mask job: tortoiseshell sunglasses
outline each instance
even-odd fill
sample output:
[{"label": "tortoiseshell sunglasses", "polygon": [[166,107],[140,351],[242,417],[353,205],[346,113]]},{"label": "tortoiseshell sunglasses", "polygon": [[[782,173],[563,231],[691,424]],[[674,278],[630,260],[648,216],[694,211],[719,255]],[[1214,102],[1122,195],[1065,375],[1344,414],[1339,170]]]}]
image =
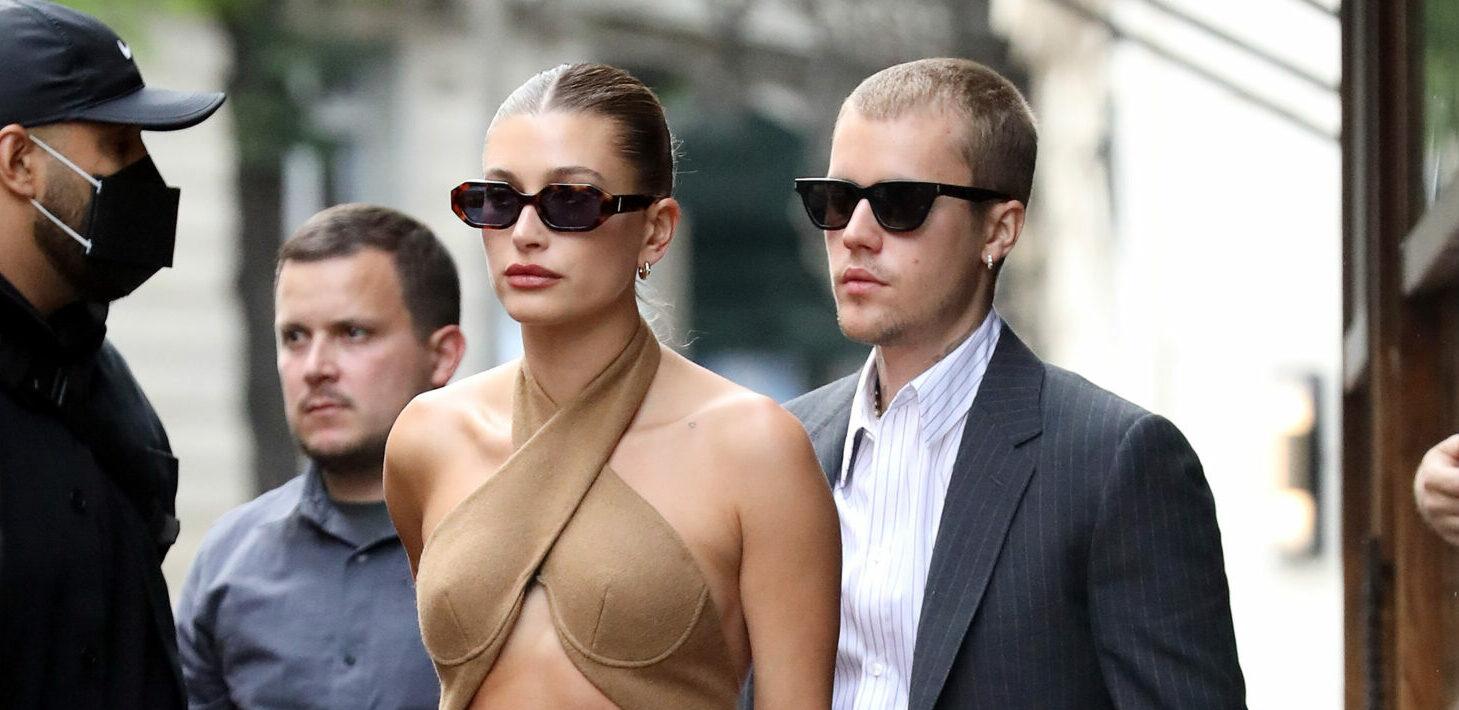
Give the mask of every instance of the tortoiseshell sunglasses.
[{"label": "tortoiseshell sunglasses", "polygon": [[511,227],[517,220],[524,206],[531,205],[536,209],[539,219],[551,230],[562,232],[580,232],[593,230],[615,214],[646,209],[658,198],[651,195],[612,195],[591,184],[554,183],[546,185],[535,194],[527,195],[519,192],[507,182],[492,180],[467,180],[451,191],[452,210],[461,220],[472,227],[495,229]]}]

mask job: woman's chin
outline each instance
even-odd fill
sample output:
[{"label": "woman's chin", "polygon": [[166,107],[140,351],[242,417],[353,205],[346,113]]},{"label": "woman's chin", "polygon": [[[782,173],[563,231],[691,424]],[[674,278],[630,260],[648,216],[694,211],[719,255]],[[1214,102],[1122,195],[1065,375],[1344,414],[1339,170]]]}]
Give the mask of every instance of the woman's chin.
[{"label": "woman's chin", "polygon": [[607,317],[621,308],[637,309],[636,301],[631,300],[633,291],[628,290],[629,299],[611,299],[595,298],[590,302],[581,294],[572,295],[564,294],[526,294],[508,293],[498,297],[507,315],[522,326],[560,326],[581,323],[585,324]]},{"label": "woman's chin", "polygon": [[549,326],[564,325],[581,319],[587,314],[580,309],[567,307],[564,303],[522,303],[520,299],[511,299],[504,302],[504,309],[510,318],[523,326]]}]

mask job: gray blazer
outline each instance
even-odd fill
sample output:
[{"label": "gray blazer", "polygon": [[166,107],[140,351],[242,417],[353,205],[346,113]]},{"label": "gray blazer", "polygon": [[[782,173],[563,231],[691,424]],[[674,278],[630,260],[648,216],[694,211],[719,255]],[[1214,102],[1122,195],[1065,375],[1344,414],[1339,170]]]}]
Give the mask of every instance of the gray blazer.
[{"label": "gray blazer", "polygon": [[[941,708],[1035,709],[1158,708],[1245,708],[1245,685],[1237,658],[1221,544],[1212,497],[1196,454],[1175,426],[1067,371],[1041,362],[1006,325],[970,412],[953,471],[924,594],[910,682],[910,710]],[[829,480],[838,477],[857,377],[852,374],[786,404],[804,424]]]}]

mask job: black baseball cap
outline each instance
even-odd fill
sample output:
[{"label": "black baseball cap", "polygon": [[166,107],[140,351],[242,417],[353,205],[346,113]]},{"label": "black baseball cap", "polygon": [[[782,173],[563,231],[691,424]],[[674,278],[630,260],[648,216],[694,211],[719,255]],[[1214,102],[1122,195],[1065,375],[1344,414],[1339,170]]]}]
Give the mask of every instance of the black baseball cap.
[{"label": "black baseball cap", "polygon": [[137,125],[144,129],[165,131],[191,127],[209,117],[226,98],[222,92],[183,92],[147,87],[132,58],[132,49],[108,27],[87,14],[44,0],[0,0],[0,67],[6,67],[0,82],[0,126],[16,123],[27,127],[67,121],[91,121],[103,123]]}]

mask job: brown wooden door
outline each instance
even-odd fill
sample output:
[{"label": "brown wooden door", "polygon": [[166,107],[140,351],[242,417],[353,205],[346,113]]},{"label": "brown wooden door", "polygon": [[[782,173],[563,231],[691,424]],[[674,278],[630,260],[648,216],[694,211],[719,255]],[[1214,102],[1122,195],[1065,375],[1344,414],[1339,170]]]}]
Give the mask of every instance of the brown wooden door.
[{"label": "brown wooden door", "polygon": [[1459,599],[1455,552],[1427,529],[1414,508],[1411,479],[1416,465],[1426,448],[1459,429],[1456,406],[1459,390],[1459,189],[1449,189],[1430,207],[1421,189],[1423,156],[1422,41],[1424,0],[1350,0],[1343,4],[1344,224],[1344,419],[1342,512],[1345,601],[1346,703],[1348,708],[1436,709],[1454,707]]}]

